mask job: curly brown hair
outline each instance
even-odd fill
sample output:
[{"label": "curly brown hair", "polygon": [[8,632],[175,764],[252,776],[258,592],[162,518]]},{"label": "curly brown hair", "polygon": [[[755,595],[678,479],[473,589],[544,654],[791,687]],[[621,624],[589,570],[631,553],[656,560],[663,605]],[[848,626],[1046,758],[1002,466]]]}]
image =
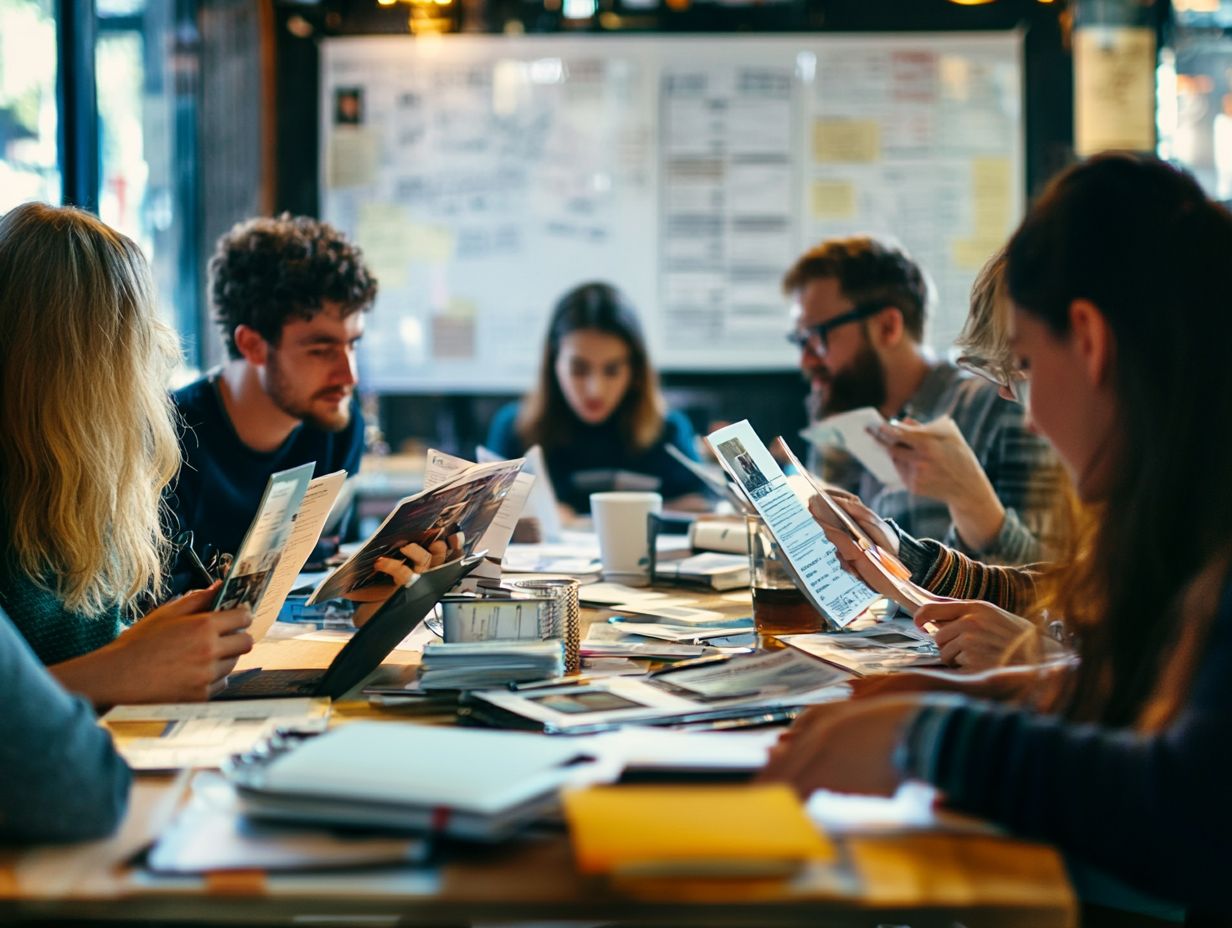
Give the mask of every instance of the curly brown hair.
[{"label": "curly brown hair", "polygon": [[235,327],[245,324],[258,332],[268,343],[277,344],[287,319],[311,319],[322,307],[324,299],[341,305],[344,316],[370,308],[377,292],[377,282],[363,260],[362,252],[331,225],[312,218],[284,213],[276,217],[257,217],[237,224],[220,238],[210,263],[211,293],[216,321],[220,326],[229,358],[241,357],[234,340]]},{"label": "curly brown hair", "polygon": [[857,305],[878,301],[897,308],[902,315],[905,330],[917,342],[922,342],[930,298],[930,287],[924,272],[903,249],[891,242],[867,236],[854,236],[824,241],[803,254],[784,276],[782,284],[784,292],[789,295],[801,290],[814,279],[833,278],[838,280],[842,294]]}]

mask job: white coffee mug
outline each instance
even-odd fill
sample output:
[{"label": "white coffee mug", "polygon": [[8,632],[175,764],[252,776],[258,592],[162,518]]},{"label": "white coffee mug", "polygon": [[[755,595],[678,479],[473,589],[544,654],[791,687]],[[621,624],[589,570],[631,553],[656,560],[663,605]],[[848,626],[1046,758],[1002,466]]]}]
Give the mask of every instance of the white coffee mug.
[{"label": "white coffee mug", "polygon": [[633,586],[649,585],[649,550],[647,518],[651,513],[658,514],[662,509],[662,496],[657,492],[617,491],[590,494],[591,512],[599,544],[602,569],[604,579]]}]

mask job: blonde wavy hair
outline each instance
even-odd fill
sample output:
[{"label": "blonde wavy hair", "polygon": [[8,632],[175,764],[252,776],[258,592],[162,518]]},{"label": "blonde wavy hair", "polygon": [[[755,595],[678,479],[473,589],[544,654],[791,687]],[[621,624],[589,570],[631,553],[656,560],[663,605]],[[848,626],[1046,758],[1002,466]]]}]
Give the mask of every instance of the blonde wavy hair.
[{"label": "blonde wavy hair", "polygon": [[153,285],[146,261],[136,244],[84,211],[29,202],[0,217],[0,394],[5,418],[0,440],[0,509],[14,565],[39,586],[56,594],[68,609],[93,615],[115,605],[130,610],[141,593],[161,591],[168,543],[162,517],[162,491],[177,473],[180,459],[167,383],[179,356],[178,338],[157,316]]}]

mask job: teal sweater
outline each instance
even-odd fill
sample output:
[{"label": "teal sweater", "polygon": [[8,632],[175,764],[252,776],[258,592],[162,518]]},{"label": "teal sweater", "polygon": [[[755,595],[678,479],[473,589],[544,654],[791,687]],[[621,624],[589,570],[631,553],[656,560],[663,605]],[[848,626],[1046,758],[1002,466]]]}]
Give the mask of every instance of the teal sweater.
[{"label": "teal sweater", "polygon": [[0,605],[44,664],[52,665],[89,653],[113,641],[128,625],[117,606],[92,616],[68,610],[53,591],[40,587],[17,566],[10,552],[4,551],[0,559]]}]

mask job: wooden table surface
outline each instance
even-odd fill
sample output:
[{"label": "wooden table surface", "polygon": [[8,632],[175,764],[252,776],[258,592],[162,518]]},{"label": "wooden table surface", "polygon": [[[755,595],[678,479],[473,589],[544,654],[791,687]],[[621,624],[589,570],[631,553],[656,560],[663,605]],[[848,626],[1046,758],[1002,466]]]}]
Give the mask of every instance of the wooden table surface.
[{"label": "wooden table surface", "polygon": [[[524,921],[587,920],[645,925],[720,926],[871,926],[880,924],[1069,926],[1077,923],[1076,904],[1059,856],[1051,847],[987,835],[930,834],[837,838],[838,862],[812,867],[789,878],[613,883],[576,874],[566,834],[551,829],[493,849],[445,845],[429,867],[323,875],[307,874],[280,876],[243,872],[186,880],[154,880],[129,861],[165,824],[186,791],[188,774],[177,778],[141,776],[136,783],[128,816],[119,833],[106,841],[0,853],[0,922],[25,921],[53,924],[68,921],[233,924],[465,925],[475,920]],[[339,647],[337,643],[279,638],[262,641],[242,665],[274,669],[325,666]],[[397,724],[443,721],[370,706],[361,700],[335,703],[332,723],[378,719]],[[718,595],[690,593],[699,607],[719,609],[730,615],[747,614],[749,606]],[[385,672],[417,662],[415,653],[394,651]],[[610,612],[586,610],[586,622],[606,617]]]}]

